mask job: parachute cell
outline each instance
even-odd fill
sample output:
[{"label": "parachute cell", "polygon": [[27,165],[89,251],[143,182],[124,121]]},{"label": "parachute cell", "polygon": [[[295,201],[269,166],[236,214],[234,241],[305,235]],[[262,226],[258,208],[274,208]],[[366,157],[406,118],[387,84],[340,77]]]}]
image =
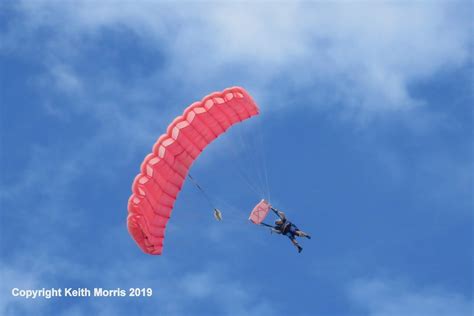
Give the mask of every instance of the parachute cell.
[{"label": "parachute cell", "polygon": [[264,220],[267,215],[269,211],[271,206],[270,205],[266,200],[261,200],[254,208],[250,214],[249,219],[251,221],[255,224],[259,224]]},{"label": "parachute cell", "polygon": [[127,224],[129,232],[137,244],[146,253],[156,255],[162,254],[165,229],[172,212],[174,203],[179,193],[190,168],[194,161],[204,149],[208,145],[231,126],[258,114],[259,109],[248,93],[241,87],[232,87],[220,92],[213,93],[187,107],[182,115],[174,119],[167,129],[166,133],[160,136],[154,145],[152,153],[146,156],[141,166],[141,172],[136,177],[132,185],[132,193],[128,202],[128,215]]}]

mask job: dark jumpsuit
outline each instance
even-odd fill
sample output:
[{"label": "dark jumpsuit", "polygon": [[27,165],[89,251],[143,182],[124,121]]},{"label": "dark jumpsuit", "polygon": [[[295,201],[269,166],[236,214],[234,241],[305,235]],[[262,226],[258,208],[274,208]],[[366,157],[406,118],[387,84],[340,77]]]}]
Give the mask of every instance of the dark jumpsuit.
[{"label": "dark jumpsuit", "polygon": [[277,224],[275,225],[275,229],[279,231],[284,235],[288,237],[292,241],[296,239],[296,233],[298,230],[297,226],[292,223],[286,219],[287,218],[281,217],[277,212],[277,214],[280,218],[282,222],[282,224]]}]

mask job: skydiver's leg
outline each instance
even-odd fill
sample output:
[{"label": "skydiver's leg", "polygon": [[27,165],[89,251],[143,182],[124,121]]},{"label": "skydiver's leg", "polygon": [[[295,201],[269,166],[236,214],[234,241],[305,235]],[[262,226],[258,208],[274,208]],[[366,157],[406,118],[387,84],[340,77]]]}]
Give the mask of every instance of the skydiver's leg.
[{"label": "skydiver's leg", "polygon": [[292,224],[291,223],[290,232],[294,235],[295,235],[299,237],[305,237],[309,239],[311,238],[308,234],[300,230],[296,225]]},{"label": "skydiver's leg", "polygon": [[301,237],[305,237],[309,239],[311,239],[311,236],[308,234],[300,230],[297,230],[296,233],[297,236]]},{"label": "skydiver's leg", "polygon": [[299,245],[294,236],[295,235],[288,235],[288,236],[292,243],[297,249],[299,253],[304,249]]}]

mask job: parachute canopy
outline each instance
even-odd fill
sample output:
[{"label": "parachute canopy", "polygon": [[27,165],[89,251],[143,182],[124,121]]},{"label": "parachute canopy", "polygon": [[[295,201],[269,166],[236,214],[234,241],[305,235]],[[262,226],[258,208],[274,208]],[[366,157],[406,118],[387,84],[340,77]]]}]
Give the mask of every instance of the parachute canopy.
[{"label": "parachute canopy", "polygon": [[242,87],[232,87],[220,92],[215,92],[192,104],[184,110],[183,114],[175,118],[168,127],[166,133],[160,136],[153,147],[152,153],[148,154],[141,165],[141,171],[135,178],[132,185],[132,193],[128,202],[128,217],[127,222],[129,233],[141,249],[147,254],[160,255],[162,251],[166,225],[171,215],[174,204],[193,162],[204,149],[208,145],[231,126],[258,114],[259,110],[252,98]]},{"label": "parachute canopy", "polygon": [[267,215],[269,211],[271,206],[270,205],[266,200],[262,199],[254,208],[250,214],[249,219],[251,221],[255,224],[259,224],[264,220]]}]

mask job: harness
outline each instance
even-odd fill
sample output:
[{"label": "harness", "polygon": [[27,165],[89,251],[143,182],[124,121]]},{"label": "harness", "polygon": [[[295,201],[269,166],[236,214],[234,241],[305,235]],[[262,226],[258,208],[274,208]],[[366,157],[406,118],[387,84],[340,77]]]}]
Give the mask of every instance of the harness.
[{"label": "harness", "polygon": [[291,222],[290,222],[285,219],[284,219],[282,224],[275,226],[283,233],[281,234],[286,234],[290,230],[291,224],[292,226]]}]

